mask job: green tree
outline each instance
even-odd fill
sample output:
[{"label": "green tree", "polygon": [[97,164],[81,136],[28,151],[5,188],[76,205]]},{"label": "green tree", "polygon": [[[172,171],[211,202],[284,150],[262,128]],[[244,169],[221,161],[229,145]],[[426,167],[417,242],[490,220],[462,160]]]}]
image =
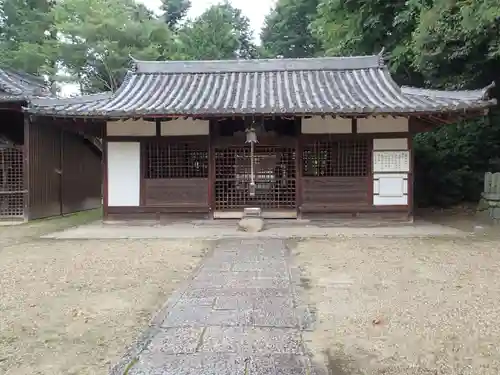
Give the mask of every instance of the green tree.
[{"label": "green tree", "polygon": [[138,5],[134,0],[65,0],[57,4],[54,10],[56,25],[61,42],[59,51],[61,66],[77,79],[83,92],[95,92],[111,90],[116,90],[120,85],[129,67],[130,55],[142,59],[165,59],[174,55],[174,44],[172,35],[166,24],[155,18],[153,14],[142,5]]},{"label": "green tree", "polygon": [[252,40],[252,31],[251,31],[248,18],[244,17],[239,9],[233,7],[227,2],[212,6],[208,9],[196,19],[185,24],[178,32],[178,50],[183,59],[189,59],[201,60],[217,59],[252,58],[257,56],[257,49]]},{"label": "green tree", "polygon": [[172,29],[176,28],[179,22],[185,17],[191,6],[191,0],[162,0],[161,8],[163,12],[163,17],[168,26]]},{"label": "green tree", "polygon": [[[297,45],[295,35],[306,36],[310,29],[325,55],[361,55],[379,53],[383,48],[394,79],[399,84],[451,89],[466,89],[482,87],[493,81],[500,85],[500,5],[497,0],[346,0],[319,0],[316,14],[310,17],[310,23],[296,21],[304,18],[304,10],[299,13],[291,7],[281,10],[279,6],[283,0],[279,0],[276,8],[269,16],[262,36],[266,49],[285,56],[295,56],[292,52]],[[416,159],[416,193],[421,204],[447,205],[463,200],[476,200],[481,190],[481,180],[485,171],[496,168],[492,161],[500,157],[500,111],[496,108],[490,111],[489,117],[472,121],[463,121],[458,124],[442,126],[431,132],[417,135],[414,143]],[[297,29],[289,31],[284,25],[297,25]],[[492,92],[498,100],[498,88]],[[289,4],[298,0],[287,0]]]},{"label": "green tree", "polygon": [[500,77],[500,72],[498,68],[500,61],[500,3],[496,0],[483,0],[479,1],[461,0],[453,1],[435,0],[432,5],[422,8],[418,26],[414,31],[412,44],[414,59],[413,65],[424,74],[429,85],[441,87],[464,88],[470,88],[488,84],[492,81]]},{"label": "green tree", "polygon": [[365,0],[353,0],[349,1],[335,0],[322,0],[318,6],[318,15],[312,25],[314,35],[320,40],[322,47],[327,55],[360,55],[378,53],[384,48],[387,52],[387,56],[393,74],[399,84],[422,85],[423,78],[419,71],[413,68],[414,53],[412,47],[412,35],[417,25],[421,9],[427,0],[396,0],[392,1],[378,0],[369,1]]},{"label": "green tree", "polygon": [[47,74],[51,77],[55,72],[55,68],[57,57],[57,42],[52,11],[54,2],[50,0],[1,0],[0,5],[0,51],[0,64],[34,74]]},{"label": "green tree", "polygon": [[[328,54],[364,54],[378,52],[382,47],[386,48],[393,75],[398,83],[439,88],[456,89],[479,88],[493,81],[500,82],[499,61],[500,34],[497,21],[500,14],[500,6],[496,0],[413,0],[381,1],[353,0],[349,1],[323,0],[318,7],[318,16],[313,25],[314,31]],[[499,157],[500,131],[500,119],[494,109],[489,118],[441,127],[432,132],[417,135],[414,142],[416,161],[416,193],[420,204],[447,205],[463,200],[476,200],[480,195],[482,174],[492,167],[491,161]]]},{"label": "green tree", "polygon": [[317,12],[318,0],[278,0],[276,6],[266,17],[264,25],[260,35],[263,47],[268,55],[274,57],[296,58],[305,57],[312,57],[319,51],[320,47],[317,39],[312,35],[310,26],[311,22],[316,18]]},{"label": "green tree", "polygon": [[[421,72],[425,78],[426,85],[444,88],[470,89],[484,86],[493,81],[500,84],[500,4],[495,0],[471,1],[458,0],[454,2],[437,0],[430,5],[421,9],[419,21],[412,38],[413,66]],[[417,186],[418,200],[422,203],[445,205],[455,203],[461,200],[471,201],[477,200],[482,189],[482,179],[486,170],[498,171],[498,165],[493,164],[500,156],[500,116],[498,106],[490,111],[488,118],[443,127],[431,133],[418,135],[415,140],[417,172],[420,176]],[[498,101],[498,88],[492,92]],[[432,189],[439,194],[428,194]]]}]

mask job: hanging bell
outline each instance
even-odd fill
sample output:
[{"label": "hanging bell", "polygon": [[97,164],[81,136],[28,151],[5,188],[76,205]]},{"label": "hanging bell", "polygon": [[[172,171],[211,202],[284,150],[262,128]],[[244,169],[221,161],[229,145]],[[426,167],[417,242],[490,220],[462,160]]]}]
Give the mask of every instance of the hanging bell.
[{"label": "hanging bell", "polygon": [[244,143],[258,143],[257,136],[256,132],[254,128],[250,128],[246,130],[246,142]]},{"label": "hanging bell", "polygon": [[255,181],[254,183],[253,181],[249,183],[249,193],[250,197],[254,197],[256,193],[256,186]]}]

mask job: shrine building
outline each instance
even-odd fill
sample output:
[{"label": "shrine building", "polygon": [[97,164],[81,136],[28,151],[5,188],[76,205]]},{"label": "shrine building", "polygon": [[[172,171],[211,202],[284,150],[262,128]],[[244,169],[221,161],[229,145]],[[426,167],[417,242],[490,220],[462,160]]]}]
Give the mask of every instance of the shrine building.
[{"label": "shrine building", "polygon": [[104,219],[158,219],[172,217],[215,218],[240,218],[245,208],[259,208],[265,218],[326,218],[340,215],[397,218],[407,220],[413,216],[413,184],[414,178],[412,140],[414,134],[466,118],[485,115],[495,101],[489,97],[490,87],[471,91],[443,91],[397,86],[380,54],[369,56],[296,59],[217,61],[133,61],[134,67],[116,92],[65,99],[34,99],[27,110],[37,119],[50,118],[101,127],[104,147]]}]

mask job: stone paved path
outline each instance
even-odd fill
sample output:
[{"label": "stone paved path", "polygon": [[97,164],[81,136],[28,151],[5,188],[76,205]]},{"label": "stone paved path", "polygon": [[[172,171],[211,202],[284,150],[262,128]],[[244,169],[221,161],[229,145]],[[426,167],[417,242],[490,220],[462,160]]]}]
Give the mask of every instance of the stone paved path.
[{"label": "stone paved path", "polygon": [[313,375],[301,336],[301,315],[297,308],[287,249],[283,241],[277,239],[257,240],[221,240],[186,286],[171,298],[151,329],[137,345],[135,353],[131,353],[114,369],[113,374],[212,375]]}]

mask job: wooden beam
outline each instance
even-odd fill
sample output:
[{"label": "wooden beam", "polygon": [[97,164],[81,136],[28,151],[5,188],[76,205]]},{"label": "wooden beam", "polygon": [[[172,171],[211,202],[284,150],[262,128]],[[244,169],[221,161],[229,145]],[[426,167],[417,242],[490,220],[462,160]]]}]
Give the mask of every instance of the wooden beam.
[{"label": "wooden beam", "polygon": [[156,122],[156,137],[161,137],[161,121],[160,119],[156,119],[155,124]]}]

